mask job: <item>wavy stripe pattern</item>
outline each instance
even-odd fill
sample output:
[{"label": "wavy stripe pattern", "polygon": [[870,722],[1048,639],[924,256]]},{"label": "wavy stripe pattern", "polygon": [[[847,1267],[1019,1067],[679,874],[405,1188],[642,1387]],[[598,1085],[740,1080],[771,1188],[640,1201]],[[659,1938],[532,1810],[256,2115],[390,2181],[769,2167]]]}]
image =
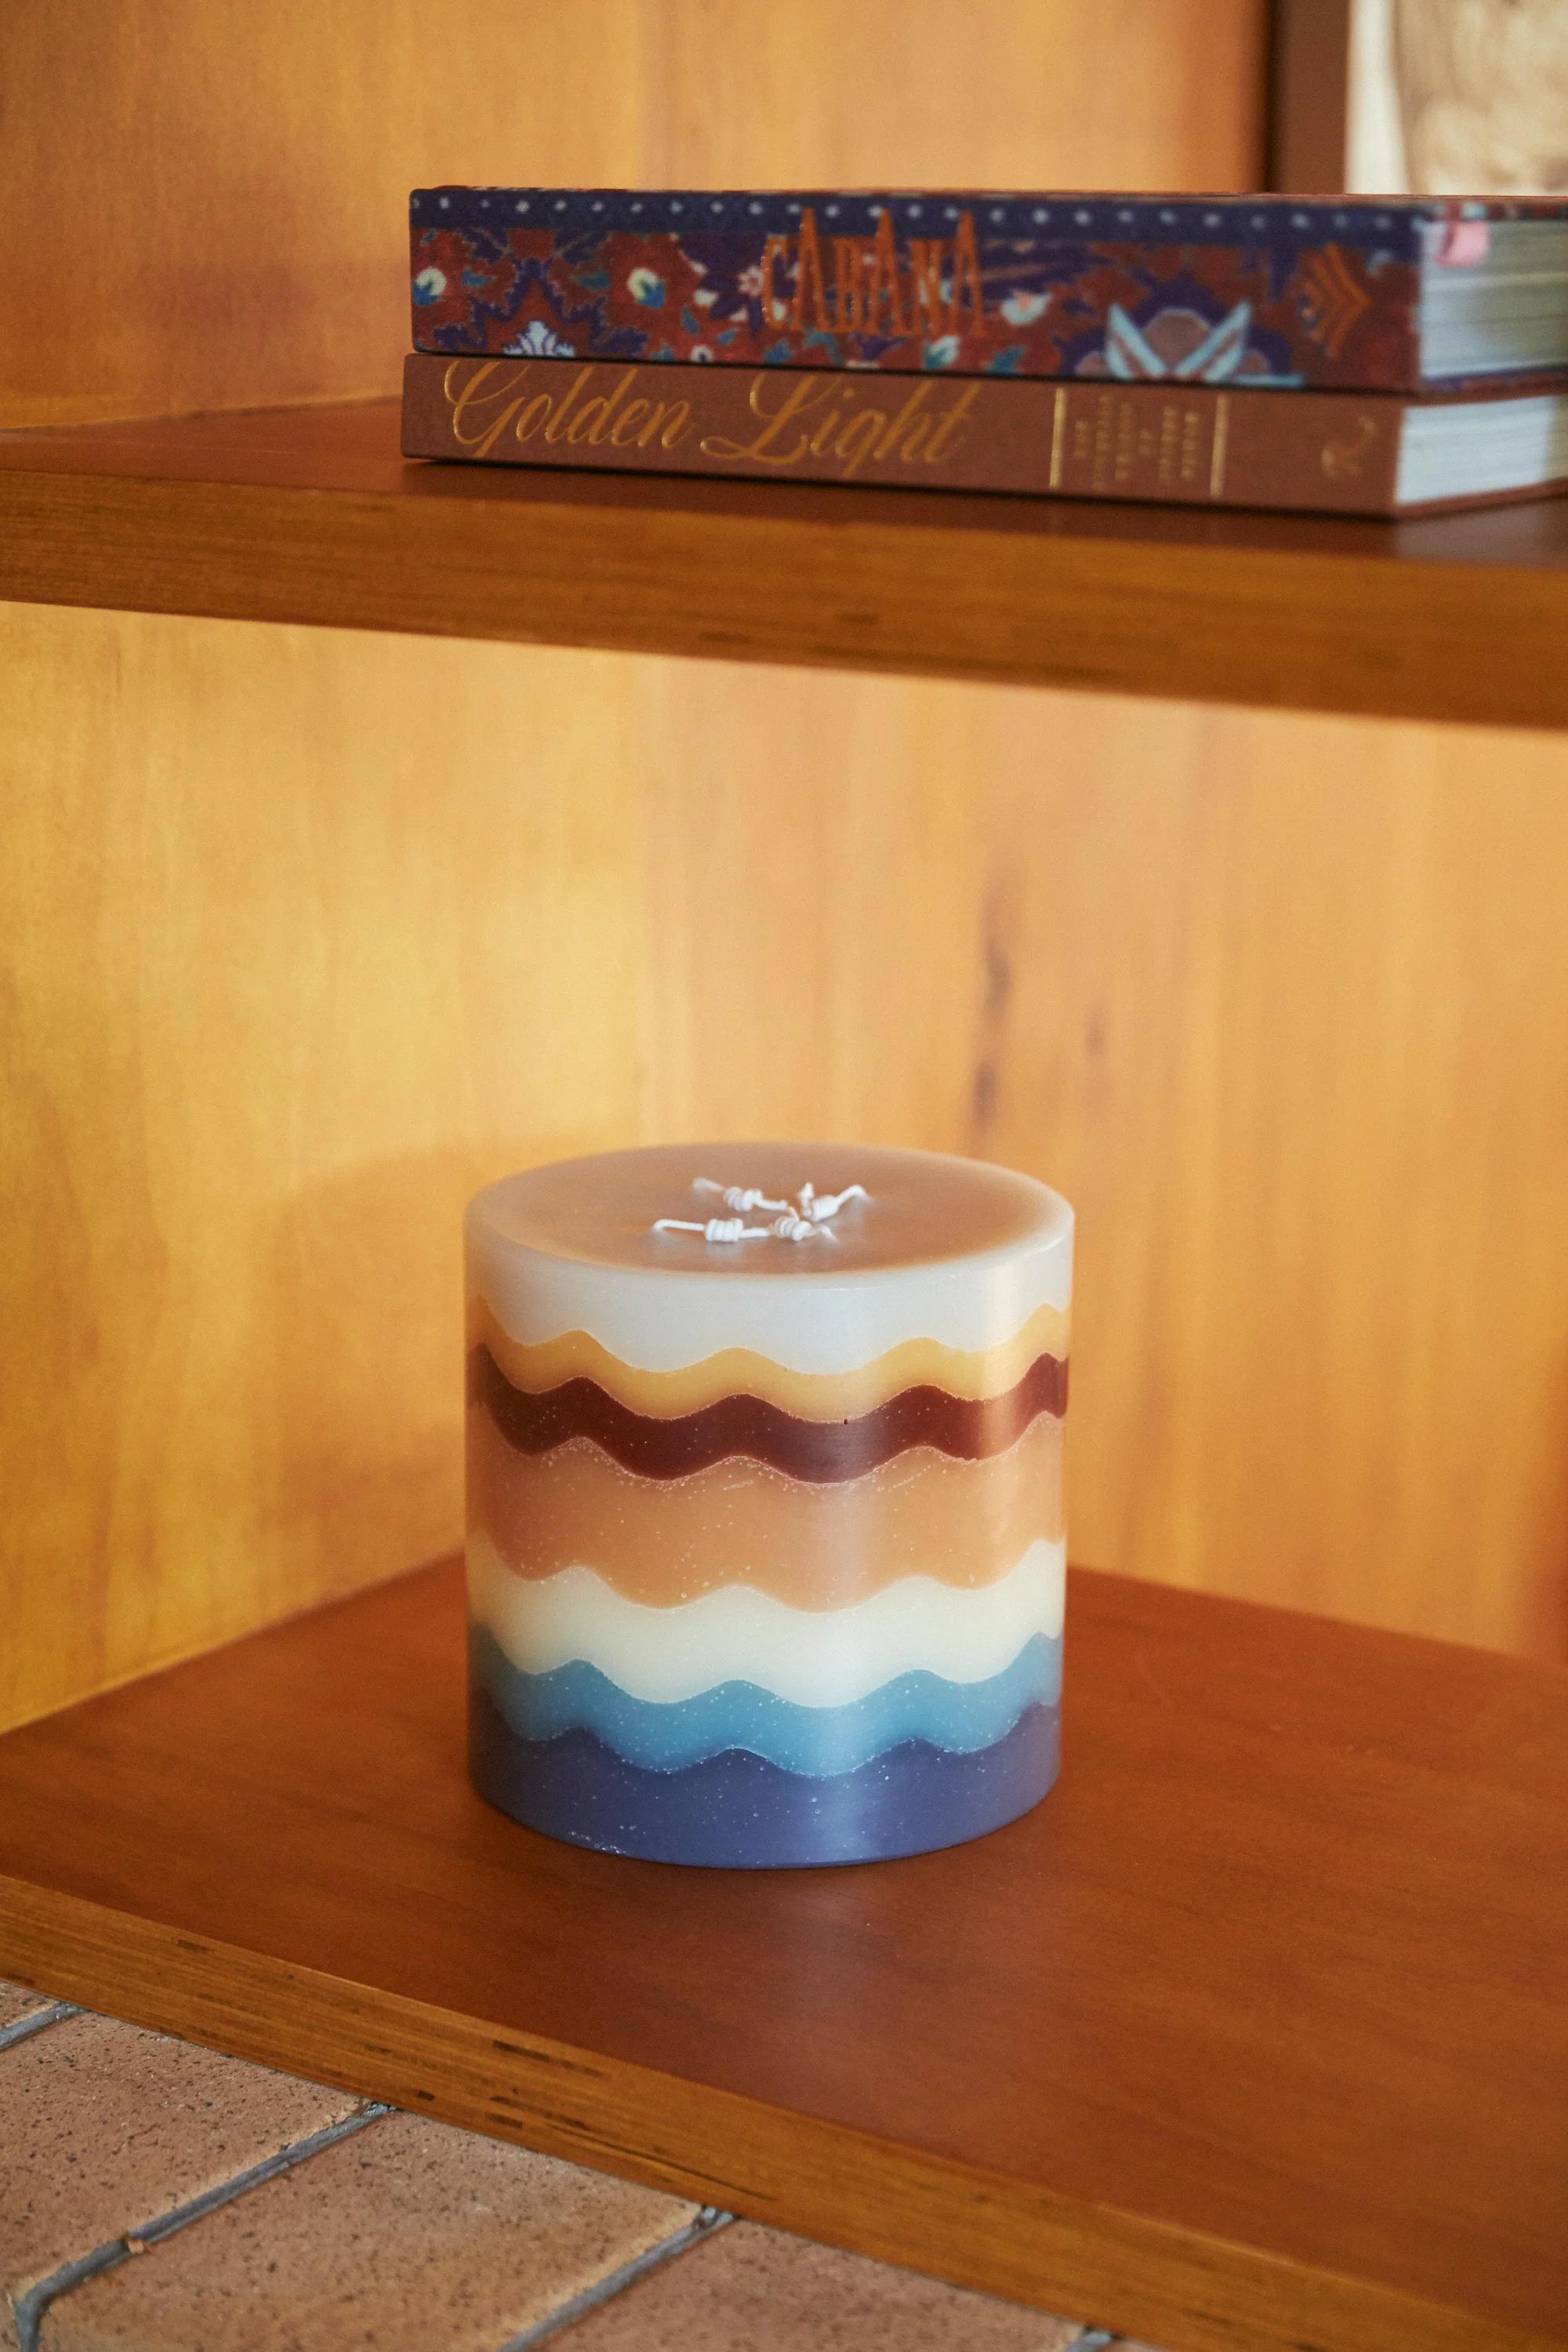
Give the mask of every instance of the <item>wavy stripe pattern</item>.
[{"label": "wavy stripe pattern", "polygon": [[483,1344],[513,1388],[537,1395],[584,1377],[632,1411],[660,1419],[680,1417],[735,1392],[763,1398],[797,1417],[826,1421],[855,1417],[910,1388],[931,1386],[956,1397],[978,1399],[1010,1391],[1042,1354],[1067,1360],[1069,1324],[1065,1308],[1041,1306],[1017,1331],[981,1349],[965,1350],[924,1339],[907,1339],[854,1370],[838,1372],[800,1372],[753,1349],[732,1347],[672,1370],[651,1371],[624,1361],[586,1331],[575,1330],[530,1344],[513,1338],[481,1294],[468,1301],[468,1345]]},{"label": "wavy stripe pattern", "polygon": [[581,1728],[542,1743],[518,1738],[481,1685],[473,1691],[470,1710],[470,1771],[480,1794],[517,1821],[566,1842],[645,1860],[736,1869],[838,1865],[928,1852],[985,1834],[1025,1814],[1049,1790],[1058,1769],[1059,1713],[1056,1707],[1030,1705],[1002,1740],[970,1754],[945,1752],[921,1742],[902,1745],[852,1770],[826,1779],[795,1774],[744,1750],[730,1750],[679,1771],[648,1771],[630,1763]]},{"label": "wavy stripe pattern", "polygon": [[580,1660],[635,1697],[663,1704],[687,1699],[730,1681],[747,1681],[800,1706],[845,1706],[905,1675],[925,1671],[958,1684],[984,1682],[1011,1665],[1032,1636],[1060,1634],[1065,1588],[1065,1545],[1042,1539],[1032,1544],[1007,1575],[977,1591],[959,1591],[924,1576],[909,1577],[846,1609],[824,1612],[795,1609],[754,1588],[729,1585],[676,1607],[659,1608],[627,1600],[584,1565],[533,1581],[511,1572],[482,1530],[472,1530],[468,1548],[470,1612],[521,1673],[539,1675]]},{"label": "wavy stripe pattern", "polygon": [[1060,1644],[1037,1633],[1003,1673],[981,1684],[956,1684],[925,1672],[905,1675],[845,1706],[800,1706],[750,1682],[731,1681],[679,1704],[650,1704],[629,1696],[595,1668],[578,1661],[541,1675],[519,1674],[485,1626],[472,1633],[471,1671],[514,1733],[526,1741],[547,1742],[573,1730],[586,1730],[624,1760],[648,1770],[676,1771],[731,1749],[746,1750],[788,1771],[821,1778],[850,1771],[891,1749],[918,1740],[951,1753],[971,1753],[1004,1739],[1029,1705],[1055,1705],[1060,1689]]},{"label": "wavy stripe pattern", "polygon": [[931,1386],[910,1389],[858,1417],[833,1423],[801,1419],[758,1397],[733,1394],[679,1418],[657,1419],[632,1411],[588,1380],[575,1379],[538,1395],[513,1389],[485,1345],[469,1352],[468,1401],[488,1410],[506,1441],[522,1454],[542,1454],[574,1437],[586,1437],[632,1471],[649,1478],[687,1476],[731,1455],[749,1454],[796,1477],[822,1483],[859,1478],[910,1447],[925,1444],[957,1458],[985,1459],[1008,1450],[1039,1413],[1065,1413],[1068,1367],[1057,1357],[1040,1356],[1014,1388],[1000,1395],[978,1399],[954,1397]]},{"label": "wavy stripe pattern", "polygon": [[737,1456],[677,1480],[642,1480],[584,1439],[537,1455],[520,1454],[507,1444],[485,1412],[468,1415],[468,1514],[519,1574],[538,1578],[590,1559],[602,1580],[630,1598],[668,1607],[731,1582],[758,1586],[794,1606],[818,1610],[846,1607],[905,1577],[924,1572],[949,1585],[973,1589],[996,1580],[1037,1538],[1061,1535],[1062,1423],[1041,1415],[1006,1454],[981,1463],[957,1461],[925,1447],[913,1448],[861,1479],[822,1486],[798,1480],[754,1460]]}]

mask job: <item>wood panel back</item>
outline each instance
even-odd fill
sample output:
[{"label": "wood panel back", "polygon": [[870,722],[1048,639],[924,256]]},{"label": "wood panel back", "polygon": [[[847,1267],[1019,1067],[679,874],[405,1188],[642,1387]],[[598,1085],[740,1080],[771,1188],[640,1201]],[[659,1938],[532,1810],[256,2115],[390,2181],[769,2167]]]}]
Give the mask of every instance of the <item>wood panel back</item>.
[{"label": "wood panel back", "polygon": [[1232,186],[1256,184],[1260,163],[1262,0],[974,0],[958,9],[930,0],[451,0],[437,13],[403,0],[269,0],[267,7],[216,9],[205,0],[84,0],[17,11],[6,41],[6,138],[0,149],[0,206],[27,266],[15,272],[0,361],[0,426],[258,405],[395,391],[407,336],[406,199],[410,186],[435,183]]},{"label": "wood panel back", "polygon": [[0,746],[10,854],[0,865],[5,1068],[0,1328],[14,1376],[0,1433],[8,1622],[0,1719],[16,1720],[435,1553],[459,1533],[458,1215],[467,1192],[509,1166],[643,1136],[829,1132],[994,1154],[1052,1177],[1081,1211],[1068,1517],[1078,1555],[1142,1575],[1552,1655],[1563,1651],[1568,1238],[1561,1214],[1568,1094],[1568,747],[1559,739],[1249,715],[964,687],[11,606],[0,613],[9,724]]},{"label": "wood panel back", "polygon": [[[12,839],[0,877],[7,1060],[20,1112],[6,1124],[2,1344],[26,1373],[1,1429],[10,1634],[0,1651],[0,1720],[39,1712],[437,1550],[456,1536],[456,1215],[468,1188],[509,1165],[637,1133],[640,1093],[671,1095],[665,1062],[638,1075],[637,974],[661,961],[697,971],[712,907],[676,909],[696,940],[642,943],[644,799],[684,774],[702,803],[713,677],[593,657],[15,608],[3,615]],[[0,425],[252,406],[393,390],[406,336],[405,203],[411,184],[443,180],[1252,185],[1258,171],[1262,0],[977,0],[961,11],[920,0],[458,0],[437,18],[400,0],[215,10],[199,0],[90,0],[24,12],[9,31],[0,186],[27,265],[13,287],[0,364]],[[694,1005],[662,1028],[672,1067],[733,1017],[698,978]],[[791,761],[746,747],[763,799],[798,788]],[[764,866],[720,882],[769,932]],[[945,1132],[940,1104],[969,1081],[931,1076],[925,1133]],[[880,711],[923,709],[884,684]]]},{"label": "wood panel back", "polygon": [[1568,1649],[1568,742],[1560,737],[1230,712],[936,683],[889,690],[870,680],[650,665],[650,966],[644,986],[646,1133],[855,1132],[994,1156],[1049,1177],[1080,1211],[1068,1511],[1074,1556],[1133,1574],[1551,1656]]},{"label": "wood panel back", "polygon": [[[472,647],[20,612],[7,617],[17,903],[6,912],[16,1078],[6,1345],[29,1370],[5,1439],[16,1607],[4,1712],[29,1714],[438,1549],[457,1528],[450,1315],[461,1195],[499,1166],[642,1131],[826,1128],[997,1152],[1053,1172],[1084,1210],[1073,1516],[1083,1555],[1138,1571],[1497,1642],[1555,1650],[1563,1642],[1568,1297],[1563,1225],[1564,755],[1557,744]],[[6,344],[8,424],[380,390],[405,341],[400,225],[407,185],[440,176],[1242,184],[1255,175],[1256,8],[870,5],[465,5],[437,42],[409,11],[276,9],[250,16],[95,3],[86,19],[34,10],[12,41],[8,144],[30,247],[72,262],[27,273]]]},{"label": "wood panel back", "polygon": [[380,637],[0,607],[0,667],[9,682],[0,753],[8,850],[0,863],[0,1039],[6,1116],[0,1123],[0,1333],[12,1373],[0,1433],[7,1638],[0,1644],[0,1720],[15,1719],[214,1643],[448,1546],[459,1524],[460,1215],[466,1195],[502,1166],[621,1139],[636,1118],[637,848],[624,818],[637,751],[608,656],[557,656]]}]

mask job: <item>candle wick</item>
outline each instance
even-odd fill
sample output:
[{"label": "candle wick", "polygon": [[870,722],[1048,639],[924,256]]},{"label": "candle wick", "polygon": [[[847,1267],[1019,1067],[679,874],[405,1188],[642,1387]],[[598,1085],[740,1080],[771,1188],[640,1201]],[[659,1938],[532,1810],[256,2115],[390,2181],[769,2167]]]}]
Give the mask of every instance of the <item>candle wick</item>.
[{"label": "candle wick", "polygon": [[710,1243],[731,1243],[750,1239],[768,1238],[769,1227],[748,1227],[741,1216],[728,1219],[714,1218],[700,1222],[664,1218],[654,1221],[651,1230],[655,1232],[679,1232],[700,1234]]},{"label": "candle wick", "polygon": [[[710,1243],[728,1244],[775,1237],[795,1243],[820,1237],[837,1242],[840,1236],[832,1230],[832,1221],[847,1202],[857,1199],[868,1202],[870,1197],[862,1184],[853,1183],[837,1194],[818,1195],[809,1181],[799,1186],[795,1202],[772,1198],[758,1188],[729,1185],[701,1175],[692,1180],[692,1190],[719,1195],[733,1215],[695,1221],[666,1217],[654,1220],[650,1231],[699,1234]],[[746,1214],[759,1210],[770,1213],[772,1222],[764,1227],[746,1224]]]}]

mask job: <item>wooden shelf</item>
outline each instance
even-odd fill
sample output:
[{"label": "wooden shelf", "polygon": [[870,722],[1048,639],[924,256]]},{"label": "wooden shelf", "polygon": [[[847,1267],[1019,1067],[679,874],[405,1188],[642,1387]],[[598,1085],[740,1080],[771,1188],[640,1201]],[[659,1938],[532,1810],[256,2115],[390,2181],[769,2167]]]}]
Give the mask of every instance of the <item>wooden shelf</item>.
[{"label": "wooden shelf", "polygon": [[1065,1779],[1035,1815],[977,1845],[882,1867],[746,1876],[634,1864],[550,1843],[486,1808],[462,1770],[461,1580],[452,1564],[424,1570],[0,1739],[0,1970],[122,2015],[955,2279],[1204,2352],[1330,2345],[1338,2352],[1568,2345],[1568,2017],[1560,1994],[1568,1927],[1568,1675],[1490,1655],[1098,1576],[1074,1579]]},{"label": "wooden shelf", "polygon": [[1396,524],[783,485],[758,486],[405,464],[399,456],[394,402],[0,436],[0,595],[14,599],[900,672],[1368,714],[1555,728],[1568,723],[1568,500]]}]

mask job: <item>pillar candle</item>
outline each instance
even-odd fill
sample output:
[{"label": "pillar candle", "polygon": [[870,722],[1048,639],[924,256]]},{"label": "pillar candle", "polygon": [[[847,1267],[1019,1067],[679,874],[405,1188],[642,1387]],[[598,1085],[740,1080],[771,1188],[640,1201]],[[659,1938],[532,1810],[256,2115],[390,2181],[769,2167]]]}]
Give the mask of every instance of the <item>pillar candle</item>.
[{"label": "pillar candle", "polygon": [[1060,1471],[1073,1217],[1066,1202],[1029,1176],[966,1159],[878,1146],[763,1142],[638,1149],[556,1163],[492,1183],[467,1213],[470,1769],[482,1795],[521,1822],[560,1839],[642,1859],[729,1867],[801,1866],[890,1858],[959,1843],[1010,1822],[1044,1797],[1057,1774],[1064,1565]]}]

